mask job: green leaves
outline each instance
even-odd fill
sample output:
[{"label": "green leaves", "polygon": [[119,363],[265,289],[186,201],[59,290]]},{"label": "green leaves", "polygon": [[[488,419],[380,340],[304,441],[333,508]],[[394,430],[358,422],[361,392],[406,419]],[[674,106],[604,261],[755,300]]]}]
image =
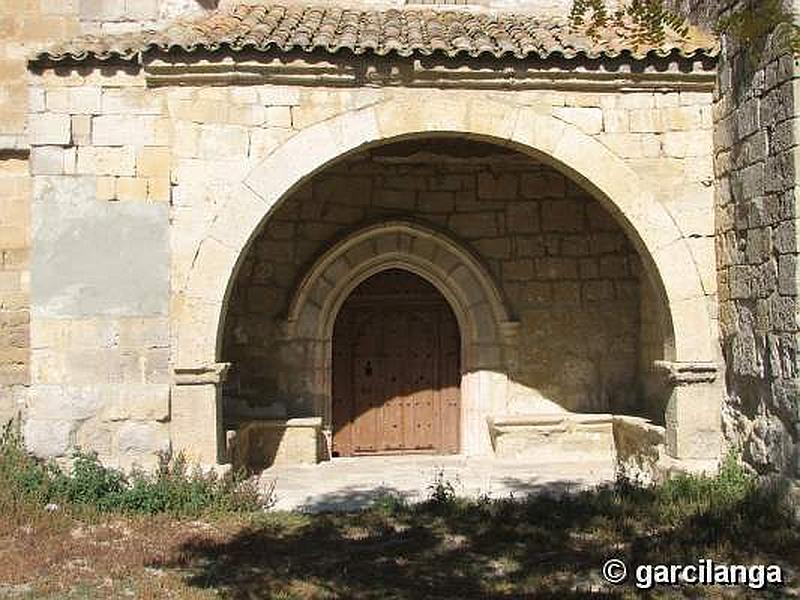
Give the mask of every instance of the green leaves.
[{"label": "green leaves", "polygon": [[582,30],[594,40],[598,40],[605,29],[612,28],[634,46],[650,45],[658,46],[663,43],[669,31],[680,38],[686,38],[689,30],[688,24],[683,17],[665,6],[663,0],[632,0],[611,11],[605,0],[574,0],[569,19],[573,28]]},{"label": "green leaves", "polygon": [[[607,0],[574,0],[569,17],[572,27],[585,33],[597,42],[604,30],[611,28],[634,46],[660,46],[670,33],[680,39],[686,39],[689,34],[689,24],[683,16],[667,7],[664,0],[628,0],[618,7],[612,10]],[[762,48],[768,37],[774,32],[779,51],[789,52],[800,56],[800,26],[796,22],[796,16],[785,8],[782,0],[760,0],[721,16],[711,25],[716,36],[729,36],[747,52],[752,52]]]},{"label": "green leaves", "polygon": [[773,32],[777,33],[776,40],[780,51],[790,52],[795,55],[800,54],[800,27],[796,22],[796,15],[785,9],[783,2],[779,0],[761,0],[753,7],[733,12],[720,18],[714,26],[715,34],[720,36],[728,35],[746,50],[762,47],[769,35]]}]

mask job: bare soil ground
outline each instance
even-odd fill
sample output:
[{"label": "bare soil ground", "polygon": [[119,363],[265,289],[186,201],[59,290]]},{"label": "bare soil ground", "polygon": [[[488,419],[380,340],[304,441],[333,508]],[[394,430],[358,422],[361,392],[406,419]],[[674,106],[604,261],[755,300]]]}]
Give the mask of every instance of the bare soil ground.
[{"label": "bare soil ground", "polygon": [[642,597],[631,583],[618,587],[603,582],[600,565],[612,555],[634,563],[693,562],[706,558],[728,563],[779,563],[783,568],[788,584],[759,592],[743,587],[662,587],[645,595],[657,597],[790,597],[797,596],[800,537],[795,527],[781,521],[755,500],[714,508],[703,504],[702,498],[676,503],[647,491],[620,492],[610,489],[562,498],[532,497],[523,501],[462,501],[444,497],[439,501],[409,507],[389,497],[362,512],[310,514],[275,512],[212,516],[192,520],[163,516],[128,516],[62,508],[54,512],[31,508],[0,514],[0,597],[43,598],[355,598],[374,599],[499,598]]}]

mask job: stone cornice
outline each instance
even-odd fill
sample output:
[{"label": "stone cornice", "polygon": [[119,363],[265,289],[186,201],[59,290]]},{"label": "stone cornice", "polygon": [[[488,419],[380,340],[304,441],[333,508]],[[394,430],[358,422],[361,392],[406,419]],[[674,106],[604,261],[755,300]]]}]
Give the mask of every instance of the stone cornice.
[{"label": "stone cornice", "polygon": [[207,385],[211,384],[216,385],[224,382],[231,364],[229,363],[215,363],[215,364],[178,368],[174,368],[174,381],[175,385]]},{"label": "stone cornice", "polygon": [[527,60],[488,58],[470,61],[429,57],[412,59],[372,56],[347,57],[282,55],[270,57],[249,55],[205,56],[158,55],[147,58],[144,63],[145,76],[149,86],[208,85],[249,85],[264,84],[339,87],[389,87],[471,89],[553,89],[573,91],[622,91],[629,90],[712,91],[716,77],[714,64],[707,59],[655,58],[648,60],[615,59],[593,60]]},{"label": "stone cornice", "polygon": [[710,362],[685,362],[653,361],[654,368],[665,376],[669,382],[675,385],[689,385],[699,383],[709,383],[715,381],[718,375],[719,367],[716,363]]}]

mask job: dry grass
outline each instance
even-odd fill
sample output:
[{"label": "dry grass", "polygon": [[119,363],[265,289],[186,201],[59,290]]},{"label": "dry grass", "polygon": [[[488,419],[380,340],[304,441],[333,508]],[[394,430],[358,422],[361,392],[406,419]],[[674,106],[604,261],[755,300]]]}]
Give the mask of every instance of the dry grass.
[{"label": "dry grass", "polygon": [[[607,597],[637,597],[634,586],[614,587],[603,583],[599,568],[608,557],[623,558],[629,566],[646,563],[695,563],[704,558],[735,564],[780,563],[791,582],[800,564],[800,532],[779,493],[765,493],[734,459],[727,460],[717,477],[679,477],[651,490],[624,484],[560,497],[533,496],[523,500],[461,500],[441,474],[429,486],[430,501],[410,507],[394,496],[384,496],[365,512],[316,515],[268,512],[247,482],[220,482],[190,471],[184,463],[166,462],[155,475],[124,476],[99,464],[94,457],[78,454],[70,473],[37,460],[25,451],[20,438],[9,429],[0,440],[0,597],[49,598],[355,598],[362,599],[571,598],[601,594]],[[752,597],[752,590],[738,588],[671,588],[647,595],[670,597]],[[792,588],[769,589],[770,597],[786,596]]]},{"label": "dry grass", "polygon": [[[410,507],[389,498],[365,512],[341,514],[256,513],[212,516],[192,520],[155,516],[122,516],[68,508],[53,512],[28,506],[0,516],[0,586],[0,593],[30,598],[366,598],[383,599],[583,597],[600,594],[610,597],[638,597],[635,588],[603,585],[598,568],[608,556],[620,556],[631,562],[697,561],[700,557],[739,563],[780,562],[792,577],[800,563],[800,537],[775,501],[752,490],[680,482],[661,490],[608,489],[564,498],[531,498],[524,501],[464,502],[444,494],[435,502]],[[681,588],[648,595],[667,597],[752,597],[752,591],[739,588]],[[784,597],[791,589],[772,589],[766,597]]]}]

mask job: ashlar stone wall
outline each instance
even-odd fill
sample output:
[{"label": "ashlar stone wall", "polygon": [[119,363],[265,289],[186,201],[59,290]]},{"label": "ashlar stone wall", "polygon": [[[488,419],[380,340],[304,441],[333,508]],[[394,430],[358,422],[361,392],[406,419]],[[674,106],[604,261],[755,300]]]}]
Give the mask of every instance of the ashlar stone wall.
[{"label": "ashlar stone wall", "polygon": [[[219,442],[217,384],[222,372],[212,365],[223,358],[219,322],[229,308],[238,320],[255,306],[280,306],[302,268],[336,233],[380,211],[410,211],[413,195],[414,212],[455,233],[483,256],[531,331],[541,338],[543,310],[568,327],[569,301],[592,307],[579,324],[610,340],[601,315],[632,341],[636,330],[658,330],[635,279],[661,278],[672,291],[687,359],[710,360],[705,340],[714,335],[707,320],[716,319],[710,92],[605,89],[597,92],[501,91],[257,85],[247,86],[148,86],[145,73],[132,66],[101,69],[49,69],[31,74],[30,135],[33,182],[31,302],[32,387],[26,429],[31,446],[41,454],[59,455],[78,442],[101,450],[106,461],[142,461],[170,443],[209,463],[216,461]],[[609,164],[586,163],[578,177],[587,188],[611,167],[637,181],[602,182],[613,197],[617,189],[645,189],[638,198],[614,197],[618,211],[646,197],[653,207],[619,217],[646,227],[661,269],[648,259],[637,271],[623,237],[576,187],[530,161],[490,166],[490,162],[440,165],[444,183],[435,184],[436,174],[373,155],[361,159],[364,174],[330,170],[331,186],[291,179],[301,164],[322,165],[337,157],[322,143],[303,143],[302,150],[284,156],[292,142],[352,116],[338,136],[358,138],[364,111],[381,111],[386,135],[433,107],[449,116],[471,106],[481,107],[472,118],[521,113],[586,144],[575,155],[595,147],[607,153]],[[615,375],[588,394],[597,376],[585,355],[554,367],[586,378],[571,390],[532,363],[543,356],[533,343],[520,376],[563,398],[568,407],[603,408],[641,368],[635,365],[647,347],[651,356],[670,356],[672,340],[659,350],[656,334],[647,333],[636,352],[608,369]],[[232,304],[225,299],[237,259],[267,213],[271,224],[255,246],[256,255],[282,249],[292,234],[292,262],[270,274],[258,273],[257,259],[247,261],[252,287]],[[258,337],[276,335],[268,319],[242,327],[230,326],[231,354],[248,347],[259,353]],[[369,188],[369,204],[351,206],[323,194],[337,188],[336,178]],[[710,396],[693,403],[690,394],[683,396],[674,418],[689,423],[683,411],[699,410],[712,419],[717,406]],[[271,192],[293,186],[297,192],[284,206]],[[305,217],[278,217],[294,205],[313,211]],[[608,308],[610,303],[629,302],[630,314]],[[264,284],[265,277],[283,277],[280,289]],[[529,197],[533,189],[547,189],[547,196]],[[260,385],[274,385],[255,368]],[[429,122],[413,133],[424,134],[436,125]],[[655,235],[665,213],[664,236]],[[524,181],[541,178],[538,188]],[[263,165],[285,156],[265,171]],[[455,129],[473,126],[466,120]]]},{"label": "ashlar stone wall", "polygon": [[[285,319],[290,298],[312,261],[333,242],[367,223],[408,217],[440,228],[480,257],[506,296],[514,315],[520,320],[517,372],[511,374],[514,383],[542,399],[539,406],[509,406],[509,411],[558,410],[551,402],[567,410],[650,414],[663,421],[665,398],[654,399],[650,408],[642,397],[639,372],[640,332],[640,285],[651,285],[641,274],[640,260],[620,227],[598,202],[562,174],[526,156],[492,145],[449,138],[393,144],[345,160],[325,170],[281,205],[269,219],[241,267],[230,297],[222,359],[233,363],[235,371],[229,379],[229,416],[259,415],[277,417],[304,416],[311,413],[302,366],[284,343]],[[653,327],[649,342],[663,350],[663,339]],[[644,314],[657,313],[659,307],[652,304],[641,309]]]},{"label": "ashlar stone wall", "polygon": [[[171,380],[169,324],[169,161],[169,138],[160,98],[154,103],[135,104],[146,96],[141,80],[123,73],[111,78],[100,74],[30,91],[39,100],[32,105],[30,170],[33,175],[31,285],[31,383],[24,431],[28,445],[40,455],[62,456],[75,444],[96,450],[104,459],[124,465],[152,462],[155,451],[169,448],[169,409]],[[123,121],[138,127],[136,138],[114,130],[113,123]]]},{"label": "ashlar stone wall", "polygon": [[[29,172],[29,132],[34,128],[47,127],[49,123],[29,122],[28,112],[38,113],[50,109],[64,113],[68,101],[65,95],[54,94],[49,106],[40,92],[28,93],[27,60],[35,49],[61,42],[83,33],[126,31],[155,26],[162,19],[213,6],[212,2],[191,0],[0,0],[0,130],[0,425],[25,411],[27,389],[30,382],[29,287],[30,276],[31,200],[32,183]],[[82,114],[92,106],[92,91],[83,94]],[[76,122],[76,139],[80,139],[80,123]]]},{"label": "ashlar stone wall", "polygon": [[26,406],[24,396],[29,379],[29,272],[28,268],[30,229],[30,184],[27,159],[13,154],[0,161],[0,260],[0,423],[5,423]]}]

